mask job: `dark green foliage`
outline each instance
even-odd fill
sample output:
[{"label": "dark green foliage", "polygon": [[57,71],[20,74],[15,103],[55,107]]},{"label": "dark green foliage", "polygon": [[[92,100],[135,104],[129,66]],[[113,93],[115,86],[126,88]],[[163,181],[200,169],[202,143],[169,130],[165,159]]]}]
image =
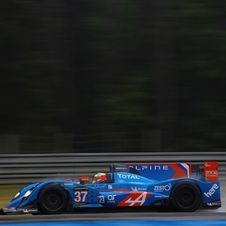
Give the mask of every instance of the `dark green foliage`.
[{"label": "dark green foliage", "polygon": [[35,136],[51,137],[57,134],[71,134],[72,151],[204,151],[223,150],[225,146],[224,141],[226,137],[226,97],[225,93],[226,79],[225,73],[226,47],[226,3],[221,0],[200,0],[196,1],[188,0],[181,1],[171,0],[136,1],[102,0],[91,1],[81,0],[41,0],[37,1],[27,0],[2,0],[0,4],[0,30],[0,60],[1,81],[0,85],[1,105],[1,134],[19,134],[22,138],[20,152],[51,152],[53,141],[43,146],[39,142],[32,146],[27,145],[26,136]]}]

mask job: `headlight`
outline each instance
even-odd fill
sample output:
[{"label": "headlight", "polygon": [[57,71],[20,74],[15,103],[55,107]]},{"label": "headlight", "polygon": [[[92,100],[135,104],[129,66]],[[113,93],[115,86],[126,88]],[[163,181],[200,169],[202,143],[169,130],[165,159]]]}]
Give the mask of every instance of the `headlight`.
[{"label": "headlight", "polygon": [[28,190],[24,195],[23,197],[28,197],[32,192],[32,190]]},{"label": "headlight", "polygon": [[20,196],[20,192],[19,192],[15,195],[14,199],[15,199]]}]

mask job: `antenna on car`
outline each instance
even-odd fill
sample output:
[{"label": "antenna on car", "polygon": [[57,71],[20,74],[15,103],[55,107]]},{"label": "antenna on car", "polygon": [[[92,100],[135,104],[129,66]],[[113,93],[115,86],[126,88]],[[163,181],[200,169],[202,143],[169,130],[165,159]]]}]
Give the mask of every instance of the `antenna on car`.
[{"label": "antenna on car", "polygon": [[73,172],[73,179],[75,182],[75,165],[74,163]]},{"label": "antenna on car", "polygon": [[114,164],[112,164],[110,165],[110,169],[111,177],[112,181],[114,181]]}]

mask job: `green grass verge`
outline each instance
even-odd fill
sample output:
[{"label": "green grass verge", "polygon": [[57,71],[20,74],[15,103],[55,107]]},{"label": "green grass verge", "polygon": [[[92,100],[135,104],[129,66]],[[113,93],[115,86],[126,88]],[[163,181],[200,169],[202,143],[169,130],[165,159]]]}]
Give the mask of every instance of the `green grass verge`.
[{"label": "green grass verge", "polygon": [[19,190],[25,186],[23,185],[0,185],[0,208],[4,207],[16,194]]}]

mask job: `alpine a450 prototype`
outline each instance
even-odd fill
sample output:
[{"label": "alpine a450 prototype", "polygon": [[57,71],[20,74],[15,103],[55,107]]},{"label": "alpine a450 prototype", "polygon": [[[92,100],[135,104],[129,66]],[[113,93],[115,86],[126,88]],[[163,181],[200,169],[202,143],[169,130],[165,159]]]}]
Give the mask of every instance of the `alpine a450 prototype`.
[{"label": "alpine a450 prototype", "polygon": [[92,179],[87,176],[80,177],[79,181],[67,180],[48,180],[44,182],[31,184],[21,189],[11,201],[5,207],[1,209],[1,214],[20,214],[24,213],[39,214],[57,214],[75,212],[79,209],[84,208],[97,208],[150,207],[169,207],[170,210],[184,212],[191,212],[204,207],[213,207],[217,208],[221,207],[220,190],[220,183],[218,179],[218,162],[205,162],[201,165],[197,165],[186,163],[134,163],[122,165],[118,164],[111,164],[109,173],[96,173]]}]

